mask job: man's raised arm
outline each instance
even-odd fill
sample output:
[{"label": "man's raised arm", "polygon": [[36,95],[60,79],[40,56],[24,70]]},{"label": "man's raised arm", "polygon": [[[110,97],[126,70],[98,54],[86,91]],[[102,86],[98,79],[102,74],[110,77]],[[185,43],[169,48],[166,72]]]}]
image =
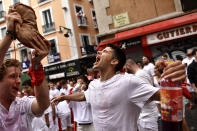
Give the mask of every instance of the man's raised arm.
[{"label": "man's raised arm", "polygon": [[[7,29],[6,34],[3,38],[0,43],[0,53],[1,51],[0,60],[0,65],[2,65],[5,55],[9,48],[13,39],[14,26],[14,22],[17,22],[22,23],[21,17],[20,16],[17,12],[13,12],[14,10],[15,9],[10,8],[9,11],[8,15],[6,17]],[[12,13],[10,13],[11,11],[12,11]]]},{"label": "man's raised arm", "polygon": [[84,92],[76,92],[78,93],[74,93],[69,95],[63,95],[56,97],[52,100],[52,103],[58,103],[65,100],[78,101],[85,101],[86,100]]}]

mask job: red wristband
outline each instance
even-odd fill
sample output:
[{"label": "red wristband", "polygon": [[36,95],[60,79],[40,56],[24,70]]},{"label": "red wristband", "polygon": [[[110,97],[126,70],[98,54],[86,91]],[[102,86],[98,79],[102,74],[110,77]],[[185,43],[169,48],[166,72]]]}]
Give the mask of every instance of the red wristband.
[{"label": "red wristband", "polygon": [[40,86],[43,81],[45,76],[43,67],[41,64],[39,69],[32,69],[29,67],[28,75],[32,78],[31,79],[32,86]]}]

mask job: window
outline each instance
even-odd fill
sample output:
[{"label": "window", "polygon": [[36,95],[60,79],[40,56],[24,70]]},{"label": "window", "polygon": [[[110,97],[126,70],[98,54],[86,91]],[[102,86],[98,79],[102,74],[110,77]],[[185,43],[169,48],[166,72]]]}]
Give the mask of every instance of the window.
[{"label": "window", "polygon": [[197,4],[196,0],[181,0],[181,4],[183,9],[183,11],[187,11],[195,9],[197,9]]},{"label": "window", "polygon": [[90,36],[88,35],[81,34],[83,35],[80,36],[82,44],[81,51],[82,55],[95,53],[95,51],[94,46],[90,44]]},{"label": "window", "polygon": [[1,37],[3,38],[5,36],[6,32],[6,27],[2,27],[4,28],[1,28]]},{"label": "window", "polygon": [[46,1],[48,0],[38,0],[38,3],[41,3]]},{"label": "window", "polygon": [[87,20],[84,12],[81,6],[75,6],[75,8],[77,19],[78,26],[87,26]]},{"label": "window", "polygon": [[92,10],[92,17],[94,28],[98,28],[96,17],[96,15],[95,10]]},{"label": "window", "polygon": [[28,48],[24,48],[20,50],[21,60],[23,62],[31,60],[28,58],[30,58],[29,53],[27,49]]},{"label": "window", "polygon": [[4,18],[5,15],[5,11],[3,11],[3,4],[1,0],[0,2],[0,18]]},{"label": "window", "polygon": [[60,53],[58,53],[57,43],[56,45],[57,41],[56,43],[57,39],[52,39],[50,40],[51,46],[48,57],[48,63],[52,63],[57,62],[61,60]]},{"label": "window", "polygon": [[22,64],[22,68],[25,69],[29,67],[30,63],[30,54],[28,49],[26,48],[24,48],[20,50],[20,55]]},{"label": "window", "polygon": [[13,0],[13,5],[21,2],[20,1],[20,0]]},{"label": "window", "polygon": [[49,55],[53,55],[57,53],[58,51],[57,50],[56,43],[55,39],[51,39],[53,40],[50,40],[51,45],[49,53]]},{"label": "window", "polygon": [[43,33],[47,33],[55,30],[55,26],[53,21],[52,20],[51,12],[50,9],[48,9],[42,12],[43,18],[43,24],[44,22],[43,29]]}]

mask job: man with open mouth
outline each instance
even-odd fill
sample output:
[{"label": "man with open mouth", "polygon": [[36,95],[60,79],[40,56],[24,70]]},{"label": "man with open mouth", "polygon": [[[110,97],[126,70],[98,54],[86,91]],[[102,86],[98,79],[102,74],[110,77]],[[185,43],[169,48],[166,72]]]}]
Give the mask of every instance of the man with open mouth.
[{"label": "man with open mouth", "polygon": [[[91,82],[87,91],[78,93],[75,93],[71,95],[65,95],[57,97],[51,101],[57,103],[64,100],[81,101],[86,100],[91,106],[92,110],[94,127],[96,131],[137,131],[137,120],[139,116],[141,109],[147,101],[158,100],[160,99],[160,93],[159,89],[153,87],[149,84],[143,81],[139,78],[131,74],[125,74],[119,73],[125,64],[126,58],[125,54],[120,48],[115,46],[116,45],[109,44],[106,48],[101,51],[99,51],[96,57],[96,61],[94,64],[93,68],[99,71],[100,77],[99,79],[96,79]],[[178,61],[168,65],[162,75],[162,77],[166,79],[170,79],[172,82],[176,82],[181,81],[185,79],[185,73],[184,66]]]}]

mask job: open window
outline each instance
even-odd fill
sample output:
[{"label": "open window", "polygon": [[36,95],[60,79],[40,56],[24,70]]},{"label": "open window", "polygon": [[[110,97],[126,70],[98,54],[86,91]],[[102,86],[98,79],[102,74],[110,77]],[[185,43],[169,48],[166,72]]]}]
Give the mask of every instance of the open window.
[{"label": "open window", "polygon": [[87,19],[82,7],[78,5],[75,5],[75,8],[77,20],[78,26],[87,26]]},{"label": "open window", "polygon": [[52,19],[52,15],[50,7],[49,9],[47,9],[43,11],[42,12],[43,24],[45,24],[41,27],[43,27],[43,33],[48,33],[54,31],[55,31],[55,24]]}]

